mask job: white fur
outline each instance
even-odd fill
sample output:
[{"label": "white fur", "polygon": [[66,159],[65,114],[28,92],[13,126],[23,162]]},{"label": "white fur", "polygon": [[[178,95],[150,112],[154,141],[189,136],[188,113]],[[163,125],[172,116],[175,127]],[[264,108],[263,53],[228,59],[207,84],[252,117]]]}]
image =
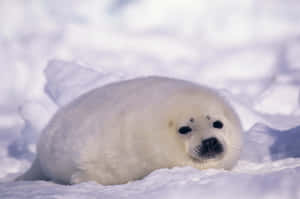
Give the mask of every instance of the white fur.
[{"label": "white fur", "polygon": [[[119,184],[142,178],[154,170],[161,168],[169,168],[177,166],[191,166],[199,169],[214,168],[220,168],[231,169],[238,160],[242,144],[241,127],[238,117],[226,102],[212,90],[187,81],[158,77],[148,77],[135,79],[111,84],[93,90],[81,96],[68,105],[58,111],[43,132],[37,147],[37,157],[31,169],[18,179],[24,180],[49,179],[59,183],[70,184],[93,180],[105,185],[112,184]],[[192,158],[192,149],[204,139],[214,136],[218,138],[224,146],[225,152],[221,157],[205,160]],[[179,135],[178,128],[183,125],[190,125],[194,129],[190,135]],[[216,129],[212,127],[212,121],[221,120],[224,124],[223,129]],[[192,125],[189,118],[195,119]]]}]

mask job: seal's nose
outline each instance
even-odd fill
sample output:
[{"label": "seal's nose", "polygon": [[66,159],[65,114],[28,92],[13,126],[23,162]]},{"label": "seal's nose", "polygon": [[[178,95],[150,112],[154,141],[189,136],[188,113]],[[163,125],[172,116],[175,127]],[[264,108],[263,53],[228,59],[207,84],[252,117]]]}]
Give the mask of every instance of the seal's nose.
[{"label": "seal's nose", "polygon": [[219,142],[217,138],[213,137],[206,139],[202,141],[202,145],[201,148],[200,153],[199,155],[203,157],[212,158],[219,154],[223,152],[223,147],[221,143]]}]

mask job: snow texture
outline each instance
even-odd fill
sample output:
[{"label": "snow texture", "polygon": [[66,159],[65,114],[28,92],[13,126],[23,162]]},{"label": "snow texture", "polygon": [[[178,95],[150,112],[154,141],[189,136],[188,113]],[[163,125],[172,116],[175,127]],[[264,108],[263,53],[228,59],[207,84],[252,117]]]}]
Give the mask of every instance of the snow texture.
[{"label": "snow texture", "polygon": [[[37,198],[62,198],[66,199],[101,198],[228,198],[300,198],[300,61],[300,3],[296,0],[285,1],[231,0],[225,2],[200,0],[196,1],[122,0],[101,0],[76,1],[60,0],[45,1],[1,0],[0,5],[0,66],[1,70],[0,99],[0,199]],[[143,179],[122,185],[104,186],[92,182],[88,182],[70,186],[65,186],[43,181],[29,182],[12,182],[14,178],[22,173],[29,167],[35,156],[35,145],[43,128],[57,109],[88,90],[113,82],[147,75],[159,75],[184,79],[218,89],[223,96],[227,98],[237,111],[243,124],[245,141],[241,159],[232,171],[212,170],[201,171],[190,168],[159,169]]]}]

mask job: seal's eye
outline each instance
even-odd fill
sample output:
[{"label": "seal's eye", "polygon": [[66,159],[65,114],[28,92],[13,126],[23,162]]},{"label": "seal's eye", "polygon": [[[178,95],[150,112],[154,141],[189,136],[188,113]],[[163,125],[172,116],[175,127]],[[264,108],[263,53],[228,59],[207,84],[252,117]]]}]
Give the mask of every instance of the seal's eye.
[{"label": "seal's eye", "polygon": [[187,134],[191,132],[192,131],[191,127],[187,126],[183,126],[179,128],[178,132],[181,134]]},{"label": "seal's eye", "polygon": [[223,127],[223,123],[221,121],[217,120],[218,121],[213,122],[213,127],[215,128],[222,129]]}]

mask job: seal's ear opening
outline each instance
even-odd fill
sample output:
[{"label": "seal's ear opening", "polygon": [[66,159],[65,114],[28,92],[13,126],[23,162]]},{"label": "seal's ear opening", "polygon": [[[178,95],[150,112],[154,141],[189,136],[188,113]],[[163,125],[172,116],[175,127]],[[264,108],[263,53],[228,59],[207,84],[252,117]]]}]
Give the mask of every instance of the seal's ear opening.
[{"label": "seal's ear opening", "polygon": [[192,128],[188,126],[183,126],[179,128],[178,131],[180,134],[185,135],[190,133],[191,131],[192,133]]}]

